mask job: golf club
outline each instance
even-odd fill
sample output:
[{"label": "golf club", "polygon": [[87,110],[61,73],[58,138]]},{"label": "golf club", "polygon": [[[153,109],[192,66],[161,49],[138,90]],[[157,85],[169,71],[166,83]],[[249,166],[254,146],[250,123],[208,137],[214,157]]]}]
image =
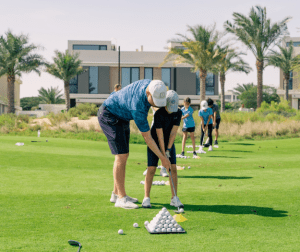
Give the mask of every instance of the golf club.
[{"label": "golf club", "polygon": [[80,251],[82,247],[82,246],[78,241],[70,240],[67,242],[72,246],[76,246],[77,247],[78,246],[79,247],[78,252],[80,252]]},{"label": "golf club", "polygon": [[[41,141],[30,141],[33,142],[43,142]],[[45,141],[48,142],[48,140]]]},{"label": "golf club", "polygon": [[[171,166],[169,171],[171,180],[174,193],[175,196],[177,197],[176,191],[174,185],[172,176],[171,171]],[[181,213],[179,212],[180,208],[178,206],[178,211],[175,211],[175,213]],[[171,162],[170,158],[169,159]]]}]

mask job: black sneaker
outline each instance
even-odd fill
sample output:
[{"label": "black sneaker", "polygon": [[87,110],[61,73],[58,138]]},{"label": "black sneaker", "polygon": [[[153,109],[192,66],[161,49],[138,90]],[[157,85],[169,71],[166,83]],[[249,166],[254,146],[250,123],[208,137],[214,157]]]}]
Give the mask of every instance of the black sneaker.
[{"label": "black sneaker", "polygon": [[197,156],[196,152],[194,150],[193,155],[193,156]]},{"label": "black sneaker", "polygon": [[216,140],[215,139],[214,145],[218,145],[218,141]]},{"label": "black sneaker", "polygon": [[204,147],[209,147],[210,146],[209,143],[208,144],[204,144]]},{"label": "black sneaker", "polygon": [[184,156],[184,150],[181,154],[181,156]]}]

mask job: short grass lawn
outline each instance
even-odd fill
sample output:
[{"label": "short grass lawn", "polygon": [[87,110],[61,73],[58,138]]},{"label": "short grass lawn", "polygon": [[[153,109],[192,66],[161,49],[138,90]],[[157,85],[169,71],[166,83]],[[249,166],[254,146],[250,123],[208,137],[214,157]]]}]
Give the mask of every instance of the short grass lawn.
[{"label": "short grass lawn", "polygon": [[[128,210],[117,208],[109,201],[113,186],[112,168],[114,160],[106,142],[101,142],[50,138],[47,143],[45,138],[30,137],[0,136],[0,242],[2,251],[77,251],[76,247],[72,247],[67,243],[70,239],[79,241],[83,245],[82,252],[117,251],[300,251],[300,206],[299,202],[300,188],[300,162],[299,139],[231,142],[219,142],[219,149],[201,155],[201,159],[177,159],[179,165],[192,168],[179,171],[179,187],[178,196],[185,206],[185,216],[188,220],[180,224],[188,232],[184,234],[150,235],[144,227],[144,221],[150,221],[164,206],[174,215],[175,208],[170,206],[170,186],[153,186],[151,196],[152,209],[142,209],[141,204],[144,194],[144,189],[140,182],[144,179],[143,172],[146,167],[146,145],[131,145],[126,174],[126,186],[127,194],[138,199],[140,208],[136,210]],[[159,176],[159,169],[154,180],[168,180]],[[25,146],[15,146],[16,142],[24,142]],[[118,229],[124,229],[124,235],[118,235]],[[139,224],[140,228],[132,227],[135,222]],[[181,151],[178,143],[177,154]]]}]

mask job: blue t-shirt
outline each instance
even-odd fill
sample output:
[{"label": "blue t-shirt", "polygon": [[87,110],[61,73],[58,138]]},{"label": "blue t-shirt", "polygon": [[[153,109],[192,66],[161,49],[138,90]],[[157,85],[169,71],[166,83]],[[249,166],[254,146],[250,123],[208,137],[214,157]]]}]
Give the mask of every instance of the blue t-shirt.
[{"label": "blue t-shirt", "polygon": [[[204,125],[206,125],[209,117],[211,115],[213,115],[213,112],[211,108],[207,108],[206,112],[203,110],[199,110],[199,114],[200,118],[202,116],[204,120]],[[212,118],[209,123],[210,124],[212,124],[213,123]]]},{"label": "blue t-shirt", "polygon": [[151,81],[151,80],[147,79],[143,79],[145,80],[140,80],[133,83],[127,86],[119,91],[112,94],[107,98],[103,104],[110,112],[121,119],[127,121],[134,120],[138,128],[142,132],[146,132],[150,130],[150,128],[147,119],[149,109],[151,106],[147,99],[146,90]]},{"label": "blue t-shirt", "polygon": [[182,113],[182,116],[186,116],[185,115],[189,114],[189,116],[187,118],[183,119],[183,128],[190,128],[195,127],[195,123],[193,117],[193,110],[189,105],[189,107],[186,111],[184,105],[181,109]]}]

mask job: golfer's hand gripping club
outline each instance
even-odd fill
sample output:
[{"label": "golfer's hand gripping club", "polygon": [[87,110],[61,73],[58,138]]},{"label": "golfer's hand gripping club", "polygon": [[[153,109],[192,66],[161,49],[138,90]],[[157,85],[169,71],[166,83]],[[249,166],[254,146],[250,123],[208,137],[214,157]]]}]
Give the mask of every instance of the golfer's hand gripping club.
[{"label": "golfer's hand gripping club", "polygon": [[164,156],[161,160],[162,164],[162,166],[166,168],[168,170],[172,169],[171,168],[171,164],[169,160],[169,159]]}]

